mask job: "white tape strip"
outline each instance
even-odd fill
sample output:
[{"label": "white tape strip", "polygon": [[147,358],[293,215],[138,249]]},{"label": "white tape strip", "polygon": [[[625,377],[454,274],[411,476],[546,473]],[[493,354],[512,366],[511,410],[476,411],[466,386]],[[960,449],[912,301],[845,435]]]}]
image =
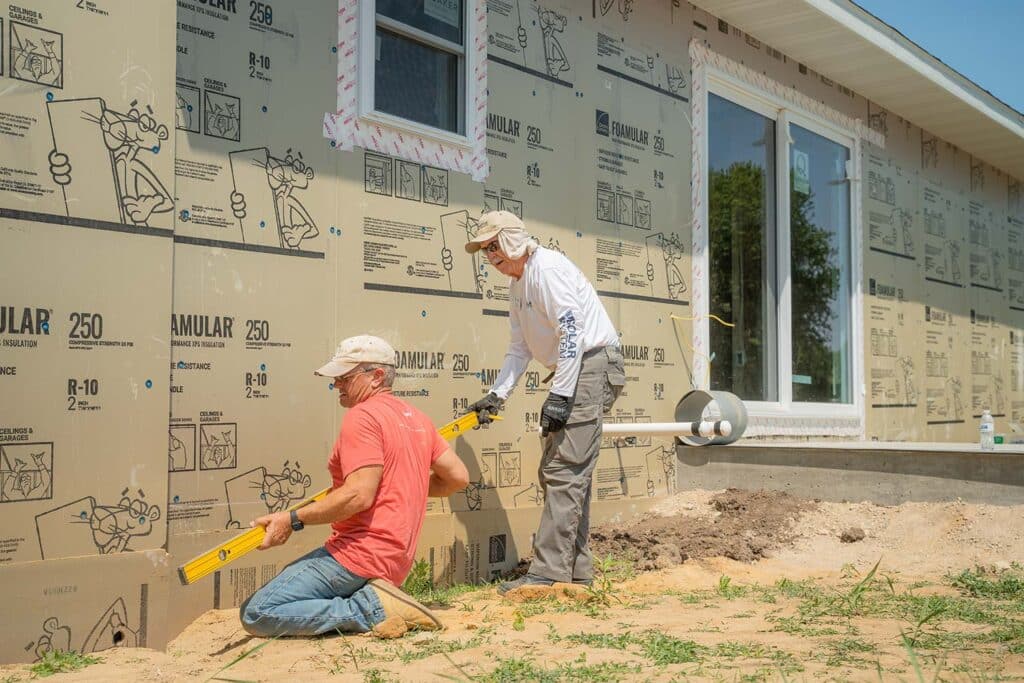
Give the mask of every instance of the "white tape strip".
[{"label": "white tape strip", "polygon": [[324,114],[323,135],[333,141],[337,150],[352,150],[355,146],[469,175],[476,181],[484,181],[490,171],[486,151],[487,63],[487,21],[486,0],[474,0],[472,9],[474,26],[472,51],[473,57],[473,103],[471,120],[467,122],[468,148],[442,143],[396,128],[360,121],[358,111],[358,87],[359,62],[358,30],[359,0],[339,0],[337,56],[337,110]]},{"label": "white tape strip", "polygon": [[848,116],[798,91],[711,50],[702,42],[692,39],[688,50],[695,69],[698,63],[707,64],[770,94],[856,133],[858,137],[880,148],[885,148],[885,137],[879,132],[864,126],[860,120]]}]

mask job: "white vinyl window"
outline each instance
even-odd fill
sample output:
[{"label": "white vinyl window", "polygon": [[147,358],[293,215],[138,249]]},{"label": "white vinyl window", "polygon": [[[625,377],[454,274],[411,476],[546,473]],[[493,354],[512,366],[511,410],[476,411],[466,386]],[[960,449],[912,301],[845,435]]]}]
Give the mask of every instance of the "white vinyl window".
[{"label": "white vinyl window", "polygon": [[707,310],[735,326],[704,323],[710,388],[732,392],[744,400],[753,417],[854,418],[863,421],[862,357],[860,299],[860,235],[858,139],[854,133],[725,73],[707,69],[706,140]]},{"label": "white vinyl window", "polygon": [[475,38],[468,10],[469,0],[360,0],[359,35],[374,38],[359,41],[359,80],[358,102],[360,119],[451,145],[468,148],[467,121],[471,119],[469,108],[475,99],[472,81],[474,50],[469,49]]}]

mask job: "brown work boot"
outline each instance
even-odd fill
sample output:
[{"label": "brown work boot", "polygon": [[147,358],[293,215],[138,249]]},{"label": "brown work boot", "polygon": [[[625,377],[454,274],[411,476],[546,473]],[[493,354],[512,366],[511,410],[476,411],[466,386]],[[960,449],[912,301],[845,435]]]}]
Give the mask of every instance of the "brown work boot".
[{"label": "brown work boot", "polygon": [[401,617],[410,628],[414,627],[423,630],[438,630],[443,628],[441,622],[423,605],[400,589],[382,579],[372,579],[367,583],[375,592],[381,604],[386,619],[396,616]]}]

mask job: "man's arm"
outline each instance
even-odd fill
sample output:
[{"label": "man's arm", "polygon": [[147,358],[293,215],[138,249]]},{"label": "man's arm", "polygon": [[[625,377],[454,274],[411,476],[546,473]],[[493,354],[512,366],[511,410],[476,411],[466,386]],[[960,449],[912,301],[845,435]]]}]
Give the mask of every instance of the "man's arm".
[{"label": "man's arm", "polygon": [[431,473],[429,481],[428,497],[446,497],[469,486],[469,474],[467,468],[450,447],[431,465]]},{"label": "man's arm", "polygon": [[507,399],[530,362],[532,355],[524,339],[520,325],[518,308],[513,305],[510,309],[510,343],[502,366],[490,391],[503,400]]},{"label": "man's arm", "polygon": [[[355,470],[347,476],[342,486],[333,490],[324,498],[298,509],[297,516],[306,525],[326,524],[342,521],[369,508],[375,499],[382,475],[383,467],[379,465],[371,465]],[[292,533],[290,512],[282,511],[260,517],[252,522],[251,526],[263,526],[266,532],[260,550],[284,544]]]},{"label": "man's arm", "polygon": [[582,308],[577,294],[569,284],[572,280],[565,273],[557,269],[542,270],[539,282],[546,310],[559,334],[558,356],[554,378],[549,392],[568,398],[573,397],[582,362],[582,340],[585,323]]}]

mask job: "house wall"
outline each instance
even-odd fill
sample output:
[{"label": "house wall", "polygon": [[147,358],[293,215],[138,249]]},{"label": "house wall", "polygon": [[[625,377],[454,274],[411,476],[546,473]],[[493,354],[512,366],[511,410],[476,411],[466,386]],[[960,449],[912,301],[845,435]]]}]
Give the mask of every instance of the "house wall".
[{"label": "house wall", "polygon": [[[684,3],[489,1],[487,181],[375,152],[335,150],[321,132],[323,113],[336,110],[336,3],[331,0],[273,4],[271,16],[251,2],[99,0],[71,8],[57,0],[24,0],[3,8],[0,116],[0,477],[0,596],[27,595],[0,653],[4,661],[32,660],[56,645],[91,651],[129,643],[159,647],[205,609],[235,607],[301,551],[318,546],[324,534],[312,528],[277,551],[249,555],[193,587],[177,586],[175,567],[230,537],[257,515],[292,503],[329,484],[325,463],[342,417],[326,380],[312,375],[342,337],[365,332],[387,337],[400,353],[397,392],[443,424],[488,389],[507,345],[507,285],[485,263],[460,249],[482,210],[502,207],[520,214],[545,246],[563,250],[593,281],[622,334],[629,381],[609,420],[664,421],[692,384],[691,150],[689,40],[694,39],[885,133],[885,149],[864,147],[865,282],[875,280],[864,309],[869,403],[867,414],[866,437],[901,440],[972,440],[977,408],[992,404],[1000,432],[1021,405],[1018,305],[1023,307],[1019,183],[875,106]],[[540,508],[538,416],[546,371],[532,366],[508,404],[504,421],[460,438],[453,445],[472,472],[469,489],[429,505],[419,554],[443,581],[487,580],[528,552]],[[603,445],[593,487],[595,520],[634,515],[676,488],[676,454],[670,442],[647,438]]]}]

